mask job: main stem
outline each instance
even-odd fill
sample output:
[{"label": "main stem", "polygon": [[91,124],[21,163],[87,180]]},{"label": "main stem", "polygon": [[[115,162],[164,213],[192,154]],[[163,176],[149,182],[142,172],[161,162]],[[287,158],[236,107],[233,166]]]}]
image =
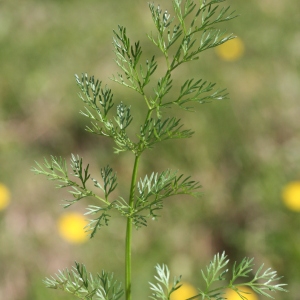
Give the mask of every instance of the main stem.
[{"label": "main stem", "polygon": [[[127,218],[126,236],[125,255],[125,282],[126,296],[126,300],[130,300],[132,299],[131,294],[131,251],[132,229],[132,220],[131,218]],[[136,155],[133,170],[131,182],[130,193],[129,201],[129,205],[132,211],[134,203],[135,189],[137,174],[140,155]]]}]

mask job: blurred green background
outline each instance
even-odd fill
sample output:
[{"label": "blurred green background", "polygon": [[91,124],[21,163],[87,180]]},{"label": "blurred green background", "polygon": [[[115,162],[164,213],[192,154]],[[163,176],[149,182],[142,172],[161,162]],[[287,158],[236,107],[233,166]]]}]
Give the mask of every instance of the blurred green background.
[{"label": "blurred green background", "polygon": [[[257,265],[262,263],[277,270],[289,285],[290,294],[276,294],[276,299],[299,299],[300,265],[300,213],[289,209],[282,202],[282,190],[289,182],[300,180],[300,29],[299,25],[300,13],[299,1],[263,0],[226,1],[242,16],[224,25],[242,40],[246,51],[240,59],[232,61],[223,60],[214,50],[204,52],[198,62],[184,65],[177,79],[181,84],[180,78],[203,78],[229,89],[231,100],[196,106],[196,113],[179,112],[187,128],[193,128],[196,132],[192,139],[165,143],[146,153],[143,160],[140,175],[169,168],[191,175],[203,185],[204,196],[199,199],[179,198],[167,200],[159,222],[149,222],[148,227],[134,233],[133,261],[134,299],[146,299],[150,293],[147,282],[152,280],[155,263],[168,263],[174,275],[182,274],[185,280],[197,286],[200,280],[200,271],[210,260],[215,253],[225,250],[232,262],[246,256],[254,257]],[[117,71],[112,46],[112,31],[119,24],[126,26],[129,34],[134,40],[140,40],[147,59],[154,49],[146,36],[153,28],[146,0],[32,1],[23,1],[1,1],[0,25],[0,182],[9,189],[11,196],[10,204],[0,212],[0,298],[8,300],[71,299],[68,295],[44,288],[42,279],[66,267],[70,268],[75,260],[84,263],[90,271],[95,272],[104,269],[115,272],[116,276],[123,282],[125,221],[117,217],[91,241],[81,244],[70,244],[59,236],[56,222],[64,212],[60,200],[66,197],[66,192],[54,188],[53,183],[29,171],[35,160],[39,161],[51,154],[69,158],[71,153],[78,154],[91,164],[93,173],[99,179],[98,169],[109,163],[119,175],[119,194],[126,196],[133,159],[131,154],[112,155],[112,142],[84,132],[84,126],[89,121],[77,113],[82,108],[73,74],[85,72],[98,78],[113,89],[115,102],[134,103],[133,114],[142,114],[143,103],[135,94],[107,79]],[[86,202],[70,208],[70,211],[83,212]],[[159,0],[162,9],[171,7],[171,0]]]}]

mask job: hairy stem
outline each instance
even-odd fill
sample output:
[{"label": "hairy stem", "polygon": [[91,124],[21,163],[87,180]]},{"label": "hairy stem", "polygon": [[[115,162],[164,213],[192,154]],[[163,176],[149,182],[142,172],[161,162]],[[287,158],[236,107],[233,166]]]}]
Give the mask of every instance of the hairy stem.
[{"label": "hairy stem", "polygon": [[[125,255],[125,282],[126,296],[126,300],[131,300],[131,251],[132,229],[132,220],[131,218],[127,218],[126,236]],[[133,210],[134,201],[135,189],[137,174],[140,155],[136,155],[133,170],[131,182],[129,201],[129,205]]]}]

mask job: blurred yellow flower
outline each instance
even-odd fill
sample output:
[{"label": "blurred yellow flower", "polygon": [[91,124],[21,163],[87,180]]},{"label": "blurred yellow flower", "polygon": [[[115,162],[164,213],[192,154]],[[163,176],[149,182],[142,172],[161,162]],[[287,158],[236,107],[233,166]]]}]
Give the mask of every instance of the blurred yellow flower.
[{"label": "blurred yellow flower", "polygon": [[215,48],[215,50],[217,54],[222,60],[229,61],[233,61],[237,60],[243,56],[245,49],[243,41],[239,38],[235,38],[231,40],[230,40],[219,46]]},{"label": "blurred yellow flower", "polygon": [[84,228],[87,224],[87,222],[81,214],[73,212],[69,213],[66,213],[61,216],[58,221],[58,230],[62,238],[69,242],[70,243],[83,243],[88,240],[88,238],[87,234],[84,229]]},{"label": "blurred yellow flower", "polygon": [[191,285],[187,283],[182,283],[182,286],[177,290],[173,293],[171,295],[171,300],[184,300],[192,297],[198,294],[197,290]]},{"label": "blurred yellow flower", "polygon": [[5,185],[0,183],[0,211],[5,209],[9,204],[10,202],[10,192],[9,190]]},{"label": "blurred yellow flower", "polygon": [[[242,287],[238,287],[239,290],[241,294],[242,295],[249,300],[258,300],[258,298],[256,294],[255,294],[251,288],[244,286],[240,286]],[[242,299],[238,294],[237,292],[231,289],[227,289],[224,296],[227,300],[240,300]]]},{"label": "blurred yellow flower", "polygon": [[291,210],[298,212],[300,212],[300,181],[293,181],[295,182],[291,182],[284,187],[282,193],[282,198],[285,205]]}]

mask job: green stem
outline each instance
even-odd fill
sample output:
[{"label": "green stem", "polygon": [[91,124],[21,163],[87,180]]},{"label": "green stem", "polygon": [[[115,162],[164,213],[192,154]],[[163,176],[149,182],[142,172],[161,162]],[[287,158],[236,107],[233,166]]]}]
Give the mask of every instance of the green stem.
[{"label": "green stem", "polygon": [[[127,222],[126,235],[125,256],[125,282],[126,296],[126,300],[131,300],[131,251],[132,229],[132,219],[128,217]],[[131,184],[130,190],[129,205],[132,211],[134,203],[135,190],[137,174],[140,155],[136,155],[133,170]]]}]

